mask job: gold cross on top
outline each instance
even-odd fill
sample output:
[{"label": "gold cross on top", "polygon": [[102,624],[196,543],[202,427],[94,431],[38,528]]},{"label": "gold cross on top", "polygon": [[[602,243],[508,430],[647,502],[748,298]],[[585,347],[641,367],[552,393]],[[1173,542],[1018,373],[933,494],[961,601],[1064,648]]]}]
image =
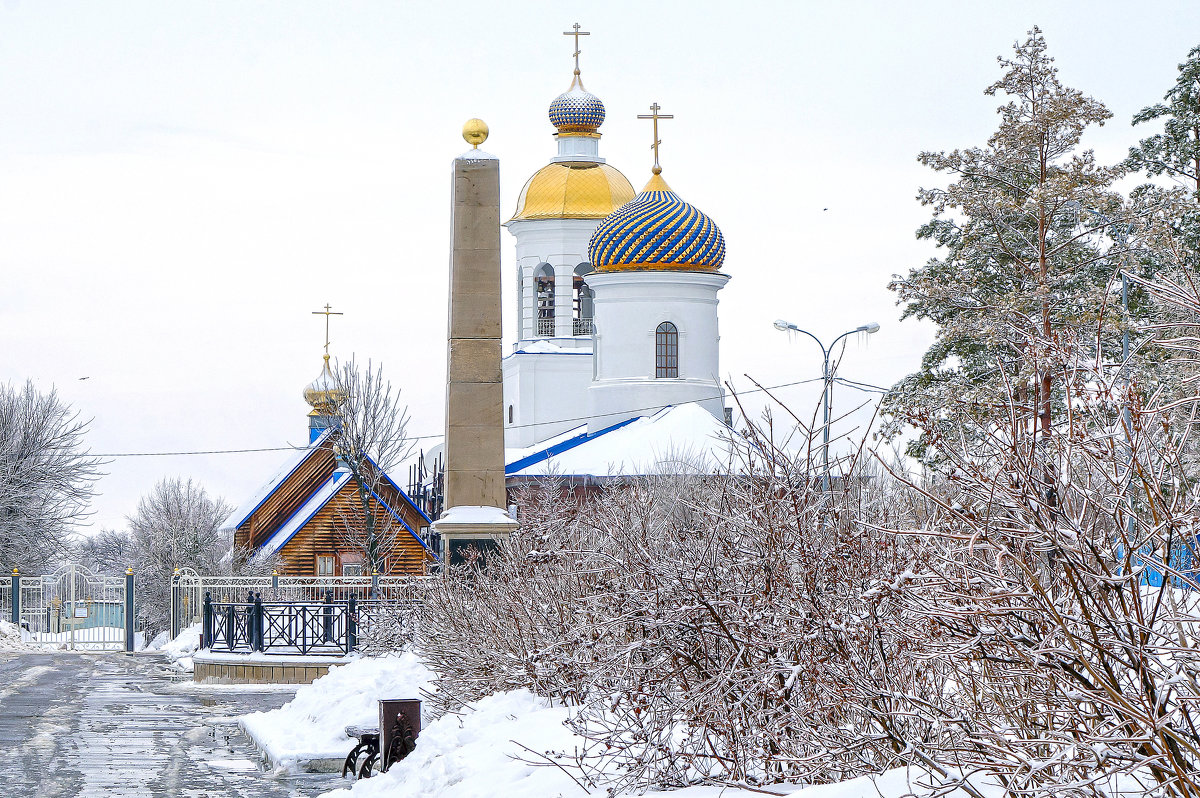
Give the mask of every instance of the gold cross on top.
[{"label": "gold cross on top", "polygon": [[575,59],[575,74],[580,75],[579,62],[580,51],[579,42],[579,37],[590,35],[590,32],[580,31],[581,25],[578,23],[573,23],[573,31],[563,32],[563,35],[574,37],[574,43],[575,47],[573,55]]},{"label": "gold cross on top", "polygon": [[662,143],[658,136],[658,121],[661,119],[673,119],[673,115],[658,114],[661,108],[656,102],[650,106],[651,114],[645,115],[638,115],[638,119],[653,119],[653,141],[652,148],[654,151],[654,160],[653,173],[657,175],[661,173],[661,168],[659,164],[659,145]]},{"label": "gold cross on top", "polygon": [[331,312],[331,305],[327,303],[324,307],[324,311],[313,311],[312,315],[325,315],[325,345],[324,343],[325,358],[329,359],[329,347],[330,343],[329,330],[329,326],[330,316],[335,315],[344,315],[344,312]]}]

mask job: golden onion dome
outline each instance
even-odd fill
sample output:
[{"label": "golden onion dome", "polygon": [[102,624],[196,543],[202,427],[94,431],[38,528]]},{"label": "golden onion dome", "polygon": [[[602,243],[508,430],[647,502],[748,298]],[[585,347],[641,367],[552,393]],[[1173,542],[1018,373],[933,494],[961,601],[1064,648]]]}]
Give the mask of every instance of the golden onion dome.
[{"label": "golden onion dome", "polygon": [[329,355],[325,355],[321,374],[305,388],[304,395],[305,401],[314,408],[310,415],[333,415],[346,397],[345,391],[338,386],[329,366]]},{"label": "golden onion dome", "polygon": [[510,221],[571,218],[584,219],[602,219],[634,198],[635,192],[630,182],[620,171],[606,164],[590,162],[553,162],[536,172],[523,187],[518,198],[516,212]]},{"label": "golden onion dome", "polygon": [[722,266],[725,255],[725,244],[722,232],[710,218],[694,206],[680,199],[660,175],[661,170],[656,165],[652,178],[636,199],[609,216],[597,226],[589,242],[589,259],[598,272],[640,270],[716,271]]}]

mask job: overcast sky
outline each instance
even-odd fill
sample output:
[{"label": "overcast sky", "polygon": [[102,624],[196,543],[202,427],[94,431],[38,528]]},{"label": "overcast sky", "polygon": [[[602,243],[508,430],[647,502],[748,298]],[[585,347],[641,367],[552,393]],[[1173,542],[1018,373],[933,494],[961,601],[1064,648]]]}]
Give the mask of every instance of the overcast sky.
[{"label": "overcast sky", "polygon": [[[867,345],[851,344],[840,374],[884,386],[915,369],[932,330],[899,318],[887,282],[934,254],[913,232],[928,216],[913,195],[938,178],[915,163],[918,151],[983,144],[996,125],[995,101],[981,91],[1000,74],[995,60],[1035,23],[1042,27],[1065,82],[1108,103],[1115,119],[1087,139],[1103,159],[1117,160],[1144,130],[1129,127],[1131,114],[1163,96],[1188,50],[1200,42],[1200,4],[1188,2],[995,3],[465,2],[69,2],[1,0],[0,26],[0,381],[53,386],[92,423],[88,444],[103,454],[276,447],[306,442],[304,385],[319,373],[323,327],[315,311],[327,302],[346,314],[333,322],[333,354],[380,361],[409,401],[412,435],[440,435],[443,420],[450,161],[462,150],[461,123],[478,115],[492,128],[486,149],[501,158],[502,214],[510,216],[523,181],[555,153],[546,107],[571,82],[571,41],[560,34],[577,20],[593,34],[583,40],[582,77],[608,106],[600,151],[640,189],[652,164],[648,123],[635,119],[655,100],[676,119],[662,123],[664,176],[681,196],[709,214],[725,232],[730,282],[721,295],[722,369],[736,383],[779,384],[820,376],[816,345],[772,329],[781,316],[827,339],[869,320],[883,325]],[[88,530],[122,525],[142,494],[163,476],[192,476],[236,505],[271,473],[284,453],[111,458]],[[512,334],[512,238],[504,232],[506,330]],[[781,391],[797,407],[810,408],[817,392],[806,387]],[[856,401],[850,390],[838,388],[839,406]]]}]

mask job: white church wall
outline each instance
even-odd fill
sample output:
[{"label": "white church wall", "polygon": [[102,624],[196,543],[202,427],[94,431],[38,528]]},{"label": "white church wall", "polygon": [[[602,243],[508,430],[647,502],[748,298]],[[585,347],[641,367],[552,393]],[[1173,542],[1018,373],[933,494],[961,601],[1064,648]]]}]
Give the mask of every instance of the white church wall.
[{"label": "white church wall", "polygon": [[[502,361],[505,423],[505,446],[509,448],[528,447],[548,438],[583,424],[587,409],[587,393],[592,375],[592,355],[590,346],[586,349],[551,352],[516,352]],[[551,348],[545,341],[531,346]]]},{"label": "white church wall", "polygon": [[[594,432],[631,417],[646,414],[666,405],[696,402],[716,418],[723,418],[724,399],[720,381],[717,294],[730,277],[719,273],[650,270],[597,273],[588,278],[595,295],[595,376],[588,390],[589,432]],[[678,327],[678,378],[655,378],[656,328],[666,320]]]}]

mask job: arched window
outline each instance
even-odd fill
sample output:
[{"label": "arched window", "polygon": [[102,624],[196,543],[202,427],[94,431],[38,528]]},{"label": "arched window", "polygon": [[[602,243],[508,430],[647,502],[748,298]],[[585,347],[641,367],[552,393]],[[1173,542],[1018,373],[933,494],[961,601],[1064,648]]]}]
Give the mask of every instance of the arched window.
[{"label": "arched window", "polygon": [[656,328],[656,378],[678,378],[678,329],[673,323],[664,321]]},{"label": "arched window", "polygon": [[555,333],[555,307],[554,274],[553,268],[548,264],[542,264],[535,273],[536,300],[536,307],[535,334],[539,337],[553,337]]},{"label": "arched window", "polygon": [[592,271],[591,264],[583,263],[577,266],[573,273],[572,292],[572,313],[573,327],[572,334],[576,336],[591,335],[593,331],[593,294],[583,277]]}]

